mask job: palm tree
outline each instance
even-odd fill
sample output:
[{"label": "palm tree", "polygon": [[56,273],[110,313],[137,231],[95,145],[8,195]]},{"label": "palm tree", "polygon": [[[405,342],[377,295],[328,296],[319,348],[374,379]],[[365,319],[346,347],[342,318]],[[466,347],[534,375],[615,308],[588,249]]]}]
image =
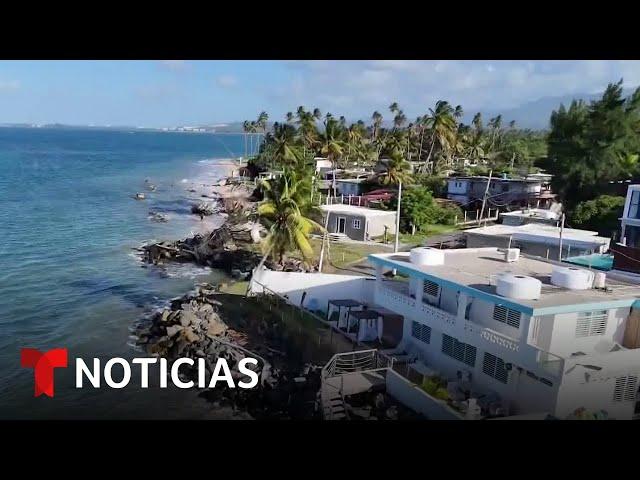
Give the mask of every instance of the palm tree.
[{"label": "palm tree", "polygon": [[333,184],[334,196],[336,196],[336,179],[337,161],[342,157],[344,143],[342,140],[342,132],[339,125],[339,122],[334,119],[328,112],[324,125],[324,132],[319,136],[320,152],[324,156],[333,164]]},{"label": "palm tree", "polygon": [[293,166],[297,165],[301,157],[299,147],[296,143],[295,134],[295,128],[288,124],[283,124],[281,125],[274,125],[273,143],[274,147],[273,157],[276,164],[281,167]]},{"label": "palm tree", "polygon": [[245,120],[243,123],[244,144],[244,150],[245,154],[244,157],[247,158],[248,156],[247,134],[249,131],[249,121]]},{"label": "palm tree", "polygon": [[258,214],[261,222],[268,230],[267,236],[262,243],[264,256],[261,265],[269,255],[276,257],[279,264],[283,266],[286,253],[298,250],[302,255],[305,262],[310,265],[313,254],[313,250],[309,241],[310,234],[315,231],[323,232],[324,228],[306,216],[304,211],[309,208],[305,195],[301,195],[298,190],[299,180],[293,171],[286,171],[282,176],[275,180],[265,181],[261,184],[265,197],[264,201],[258,206]]},{"label": "palm tree", "polygon": [[[444,101],[438,101],[434,109],[430,109],[430,114],[426,119],[425,123],[431,132],[431,143],[429,152],[425,163],[428,165],[433,153],[436,142],[438,142],[441,151],[446,152],[455,141],[455,137],[457,129],[454,110],[448,102]],[[429,169],[433,172],[433,167]]]},{"label": "palm tree", "polygon": [[409,172],[409,165],[398,150],[393,150],[389,156],[389,160],[385,163],[385,171],[378,176],[382,184],[387,185],[398,185],[399,183],[408,184],[412,183],[412,178]]},{"label": "palm tree", "polygon": [[319,108],[314,108],[313,113],[313,118],[314,116],[316,120],[320,120],[320,119],[322,116],[321,112]]},{"label": "palm tree", "polygon": [[378,136],[378,132],[382,123],[383,118],[381,114],[377,111],[374,111],[371,118],[372,118],[373,124],[373,132],[372,136],[374,141],[376,140]]},{"label": "palm tree", "polygon": [[399,109],[398,103],[397,102],[393,102],[389,107],[389,111],[390,110],[392,114],[396,113]]}]

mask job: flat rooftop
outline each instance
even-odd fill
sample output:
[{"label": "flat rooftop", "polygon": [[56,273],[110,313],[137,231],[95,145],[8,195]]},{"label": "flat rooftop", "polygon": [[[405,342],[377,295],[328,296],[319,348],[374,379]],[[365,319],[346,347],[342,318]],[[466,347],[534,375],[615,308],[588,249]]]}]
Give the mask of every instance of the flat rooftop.
[{"label": "flat rooftop", "polygon": [[354,214],[366,216],[370,217],[375,216],[395,216],[396,211],[392,211],[378,210],[369,208],[350,205],[344,204],[336,204],[332,205],[321,205],[320,209],[327,212],[333,212]]},{"label": "flat rooftop", "polygon": [[[559,241],[560,228],[553,225],[531,223],[524,225],[508,225],[500,224],[466,230],[463,233],[497,236],[511,236],[515,239],[528,240],[543,243],[552,243],[557,245]],[[598,232],[578,229],[564,228],[562,234],[564,242],[572,241],[576,243],[583,242],[593,244],[608,245],[610,242],[610,238],[598,236]]]},{"label": "flat rooftop", "polygon": [[[539,218],[552,220],[556,220],[559,218],[559,214],[546,209],[534,208],[523,210],[516,210],[516,211],[500,213],[500,216],[511,216],[518,217],[535,218]],[[551,217],[547,217],[548,214]]]},{"label": "flat rooftop", "polygon": [[[612,302],[627,300],[632,301],[640,296],[640,284],[608,272],[606,281],[607,291],[593,289],[583,290],[573,290],[552,285],[550,279],[553,266],[560,263],[521,254],[517,262],[504,262],[504,252],[496,248],[474,248],[470,249],[452,249],[444,250],[444,265],[432,266],[417,265],[410,262],[409,252],[385,254],[373,254],[368,257],[374,263],[381,263],[390,268],[397,264],[399,270],[419,272],[436,281],[441,280],[506,299],[504,304],[513,303],[528,307],[532,310],[581,304]],[[497,295],[496,284],[498,276],[505,273],[528,276],[540,280],[542,284],[541,297],[536,300],[508,299]],[[563,263],[562,266],[579,268],[574,265]],[[545,312],[535,312],[541,315]]]}]

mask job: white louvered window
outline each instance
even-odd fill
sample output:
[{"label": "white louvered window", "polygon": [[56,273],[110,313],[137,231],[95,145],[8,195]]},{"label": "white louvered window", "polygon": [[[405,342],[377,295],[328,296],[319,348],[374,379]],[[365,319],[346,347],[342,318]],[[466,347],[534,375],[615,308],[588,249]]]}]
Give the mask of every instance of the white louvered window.
[{"label": "white louvered window", "polygon": [[443,334],[442,347],[442,352],[447,355],[455,359],[472,367],[475,367],[476,351],[477,353],[476,347],[459,341],[453,337]]},{"label": "white louvered window", "polygon": [[361,223],[360,219],[354,219],[353,222],[353,228],[356,229],[360,229],[361,227]]},{"label": "white louvered window", "polygon": [[413,321],[412,326],[412,336],[417,339],[426,344],[430,344],[431,332],[431,328],[428,326],[415,321]]},{"label": "white louvered window", "polygon": [[508,371],[506,370],[504,361],[500,358],[493,355],[485,352],[483,362],[483,372],[501,382],[506,384],[508,381]]},{"label": "white louvered window", "polygon": [[637,376],[624,376],[616,378],[613,399],[616,402],[624,402],[635,401],[638,393],[639,384]]},{"label": "white louvered window", "polygon": [[500,322],[511,326],[515,328],[520,328],[521,313],[515,310],[510,309],[501,305],[495,305],[493,315],[493,319]]},{"label": "white louvered window", "polygon": [[439,285],[433,282],[428,280],[424,280],[423,287],[423,293],[426,295],[433,297],[437,297],[439,292]]},{"label": "white louvered window", "polygon": [[580,338],[599,335],[604,335],[606,331],[608,316],[608,311],[604,310],[598,310],[600,311],[582,312],[579,313],[577,321],[575,334],[576,338]]}]

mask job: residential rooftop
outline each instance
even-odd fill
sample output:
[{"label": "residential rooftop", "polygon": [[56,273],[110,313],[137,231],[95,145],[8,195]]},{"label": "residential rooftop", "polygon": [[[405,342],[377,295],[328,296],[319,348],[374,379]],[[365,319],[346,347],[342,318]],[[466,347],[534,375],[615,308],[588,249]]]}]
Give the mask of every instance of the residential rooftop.
[{"label": "residential rooftop", "polygon": [[[514,240],[521,240],[558,245],[560,233],[560,228],[554,225],[550,225],[534,223],[522,225],[508,225],[500,224],[466,230],[465,233],[498,236],[512,236]],[[586,230],[567,228],[562,229],[562,241],[578,245],[585,244],[609,245],[610,241],[609,237],[604,237],[598,236],[598,232]]]},{"label": "residential rooftop", "polygon": [[538,218],[550,220],[554,220],[559,218],[559,213],[547,209],[535,208],[527,208],[529,209],[518,210],[510,212],[505,212],[500,214],[500,216],[518,217],[531,218]]},{"label": "residential rooftop", "polygon": [[[494,302],[508,306],[514,306],[518,310],[531,315],[538,315],[548,313],[561,313],[565,307],[564,311],[590,310],[596,308],[608,308],[631,305],[640,297],[640,285],[626,278],[608,272],[606,282],[606,291],[601,289],[573,290],[553,285],[550,278],[554,265],[561,265],[565,267],[579,268],[573,265],[546,260],[521,254],[518,260],[513,262],[506,262],[504,250],[496,248],[474,248],[470,249],[453,249],[443,250],[445,262],[441,265],[429,266],[411,263],[409,252],[369,255],[369,260],[375,264],[381,264],[388,268],[395,268],[401,273],[421,277],[435,282],[447,287],[465,290],[472,295],[483,297],[490,296]],[[536,278],[542,282],[541,296],[535,300],[512,299],[500,296],[496,293],[496,282],[499,276],[507,273]]]},{"label": "residential rooftop", "polygon": [[361,215],[370,217],[375,216],[386,216],[395,215],[396,211],[389,211],[373,209],[369,208],[350,205],[344,204],[334,204],[332,205],[321,205],[320,208],[321,210],[329,212],[338,212]]}]

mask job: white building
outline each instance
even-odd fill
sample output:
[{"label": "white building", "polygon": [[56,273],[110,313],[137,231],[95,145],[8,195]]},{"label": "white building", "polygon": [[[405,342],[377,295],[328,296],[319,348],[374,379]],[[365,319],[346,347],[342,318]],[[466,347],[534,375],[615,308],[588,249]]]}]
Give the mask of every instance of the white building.
[{"label": "white building", "polygon": [[328,232],[333,233],[343,234],[352,240],[365,241],[384,235],[386,229],[389,234],[393,234],[395,230],[396,216],[396,212],[380,210],[344,204],[321,205],[320,206]]},{"label": "white building", "polygon": [[628,188],[622,217],[621,218],[621,244],[631,247],[640,247],[640,185],[630,185]]},{"label": "white building", "polygon": [[[464,231],[468,248],[474,248],[483,247],[520,248],[523,253],[553,259],[558,259],[560,244],[560,228],[554,225],[547,225],[536,223],[512,226],[503,224],[476,228]],[[598,236],[598,232],[585,230],[565,228],[562,231],[562,258],[597,253],[604,253],[609,249],[610,238]]]},{"label": "white building", "polygon": [[[378,305],[404,316],[402,349],[419,357],[428,368],[451,380],[465,378],[471,383],[471,395],[480,398],[486,395],[498,397],[509,416],[548,412],[559,418],[565,418],[581,407],[591,412],[605,411],[608,418],[629,419],[640,413],[638,398],[640,371],[640,286],[610,274],[604,281],[605,274],[527,256],[520,256],[518,250],[502,251],[492,248],[441,250],[420,248],[404,253],[369,255],[376,268],[373,308]],[[409,281],[388,281],[383,274],[393,268]]]}]

